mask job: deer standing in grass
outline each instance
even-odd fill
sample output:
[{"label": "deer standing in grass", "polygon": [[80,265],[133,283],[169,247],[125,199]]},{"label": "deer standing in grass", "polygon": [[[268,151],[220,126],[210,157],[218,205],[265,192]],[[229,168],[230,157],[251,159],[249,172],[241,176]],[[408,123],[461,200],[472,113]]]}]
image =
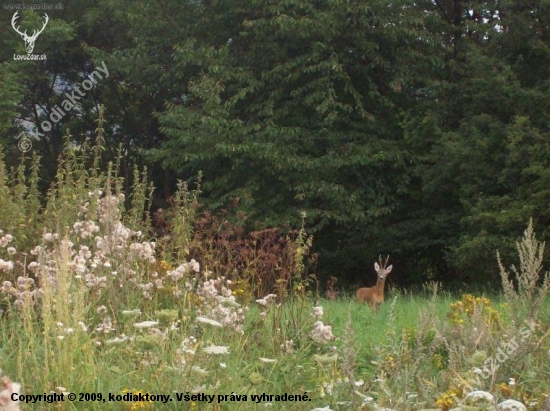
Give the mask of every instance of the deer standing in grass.
[{"label": "deer standing in grass", "polygon": [[356,295],[358,302],[365,302],[374,309],[378,310],[380,306],[384,301],[384,289],[386,277],[391,271],[393,267],[392,265],[386,267],[390,256],[388,256],[383,264],[382,259],[380,255],[379,260],[379,264],[375,262],[374,267],[378,275],[376,284],[374,287],[366,288],[361,288],[357,290]]}]

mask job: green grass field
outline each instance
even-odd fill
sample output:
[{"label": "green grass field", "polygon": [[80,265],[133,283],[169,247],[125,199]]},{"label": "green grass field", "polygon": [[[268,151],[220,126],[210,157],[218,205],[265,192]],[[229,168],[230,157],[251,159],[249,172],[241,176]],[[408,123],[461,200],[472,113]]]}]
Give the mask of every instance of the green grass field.
[{"label": "green grass field", "polygon": [[[192,305],[150,311],[131,304],[124,310],[102,314],[93,306],[82,304],[75,317],[71,312],[76,301],[52,299],[49,313],[42,307],[41,315],[35,315],[31,308],[16,315],[11,312],[4,315],[0,349],[4,373],[22,385],[22,394],[48,394],[52,392],[97,393],[96,400],[66,401],[49,405],[42,401],[20,408],[25,409],[103,410],[108,409],[210,409],[216,410],[283,409],[311,410],[317,408],[367,410],[382,406],[399,410],[450,409],[452,392],[458,397],[468,391],[467,378],[473,376],[471,369],[482,366],[513,330],[504,305],[492,297],[489,305],[474,304],[476,312],[471,316],[463,312],[464,323],[455,323],[450,318],[451,306],[458,298],[443,293],[432,298],[409,295],[392,295],[377,313],[349,298],[316,301],[324,310],[321,322],[332,327],[332,337],[319,341],[311,336],[316,319],[311,314],[314,303],[313,297],[293,297],[278,307],[277,298],[268,306],[252,303],[237,327],[198,322]],[[547,303],[532,334],[500,367],[490,378],[481,380],[480,388],[491,392],[500,399],[510,397],[532,403],[530,409],[540,409],[544,395],[549,391],[548,343],[544,331],[549,323]],[[167,403],[143,401],[112,401],[127,392],[171,395]],[[279,400],[285,394],[307,396],[307,401],[292,402]],[[490,307],[495,307],[500,326],[488,321]],[[68,317],[58,318],[56,310],[66,311]]]}]

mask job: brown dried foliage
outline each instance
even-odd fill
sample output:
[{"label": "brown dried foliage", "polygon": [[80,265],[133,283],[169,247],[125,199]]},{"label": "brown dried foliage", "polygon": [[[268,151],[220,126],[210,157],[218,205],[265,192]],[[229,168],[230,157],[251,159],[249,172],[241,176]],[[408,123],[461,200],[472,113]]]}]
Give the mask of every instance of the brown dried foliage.
[{"label": "brown dried foliage", "polygon": [[[192,243],[190,249],[190,258],[194,258],[201,262],[203,269],[210,270],[217,276],[224,276],[232,280],[240,280],[246,282],[250,297],[260,298],[270,293],[275,293],[281,298],[290,288],[294,279],[306,273],[293,273],[296,247],[297,231],[285,231],[279,228],[269,228],[250,232],[246,232],[242,225],[229,222],[225,215],[213,216],[210,212],[206,212],[196,219]],[[317,255],[313,254],[307,257],[306,270],[308,271],[316,265]]]}]

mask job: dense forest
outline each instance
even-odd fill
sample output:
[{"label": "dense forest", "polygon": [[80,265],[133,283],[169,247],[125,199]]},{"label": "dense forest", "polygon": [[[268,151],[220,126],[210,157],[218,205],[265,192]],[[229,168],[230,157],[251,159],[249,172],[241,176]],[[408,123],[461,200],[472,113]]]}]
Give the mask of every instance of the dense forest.
[{"label": "dense forest", "polygon": [[[498,277],[497,249],[506,261],[514,261],[515,245],[531,217],[541,239],[550,237],[550,0],[418,0],[227,0],[221,1],[171,0],[141,1],[120,0],[63,0],[53,9],[16,11],[15,2],[4,2],[0,14],[0,144],[7,163],[15,166],[21,156],[39,155],[45,171],[40,177],[44,188],[52,181],[66,136],[76,148],[93,140],[101,105],[105,107],[105,159],[113,159],[123,152],[122,172],[130,188],[133,164],[145,165],[156,187],[157,207],[164,207],[180,179],[192,187],[200,181],[203,205],[214,213],[224,212],[250,231],[276,226],[287,230],[301,226],[303,218],[319,255],[317,270],[320,278],[338,277],[340,286],[363,283],[372,276],[372,264],[380,254],[389,254],[394,268],[390,281],[408,286],[432,279],[457,285],[491,283]],[[17,30],[30,34],[44,26],[31,53],[48,57],[42,61],[15,58],[29,53]],[[32,149],[24,154],[20,149],[22,140],[31,141]]]}]

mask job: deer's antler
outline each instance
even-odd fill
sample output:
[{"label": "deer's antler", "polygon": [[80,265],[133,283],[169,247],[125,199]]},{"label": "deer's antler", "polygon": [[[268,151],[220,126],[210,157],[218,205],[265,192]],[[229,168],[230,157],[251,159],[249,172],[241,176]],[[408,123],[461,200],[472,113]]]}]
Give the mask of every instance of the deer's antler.
[{"label": "deer's antler", "polygon": [[16,27],[16,21],[18,17],[18,11],[16,11],[12,18],[12,21],[11,21],[13,29],[19,34],[24,37],[28,37],[26,33],[26,29],[24,33],[20,32],[18,27]]},{"label": "deer's antler", "polygon": [[[37,36],[44,30],[47,25],[49,21],[49,16],[45,13],[44,12],[45,18],[45,22],[44,20],[43,27],[36,33],[36,37]],[[35,34],[32,35],[35,36]]]},{"label": "deer's antler", "polygon": [[387,266],[389,260],[389,256],[388,254],[384,262],[382,260],[381,254],[379,257],[379,264],[382,269],[385,270]]},{"label": "deer's antler", "polygon": [[30,36],[27,35],[27,30],[23,34],[19,29],[19,27],[16,27],[16,21],[18,17],[18,12],[17,10],[12,18],[12,26],[16,32],[26,39],[31,39],[36,40],[36,39],[40,33],[41,34],[47,25],[49,21],[49,16],[45,13],[44,12],[45,18],[45,22],[44,20],[43,27],[39,30],[33,30],[33,34]]},{"label": "deer's antler", "polygon": [[27,35],[27,30],[23,34],[19,29],[19,27],[16,27],[16,21],[18,17],[18,11],[16,11],[12,18],[12,26],[15,31],[20,34],[24,41],[28,53],[32,53],[34,46],[34,44],[37,38],[42,32],[45,28],[48,23],[49,19],[48,15],[45,12],[45,20],[43,26],[40,30],[34,30],[31,36]]}]

